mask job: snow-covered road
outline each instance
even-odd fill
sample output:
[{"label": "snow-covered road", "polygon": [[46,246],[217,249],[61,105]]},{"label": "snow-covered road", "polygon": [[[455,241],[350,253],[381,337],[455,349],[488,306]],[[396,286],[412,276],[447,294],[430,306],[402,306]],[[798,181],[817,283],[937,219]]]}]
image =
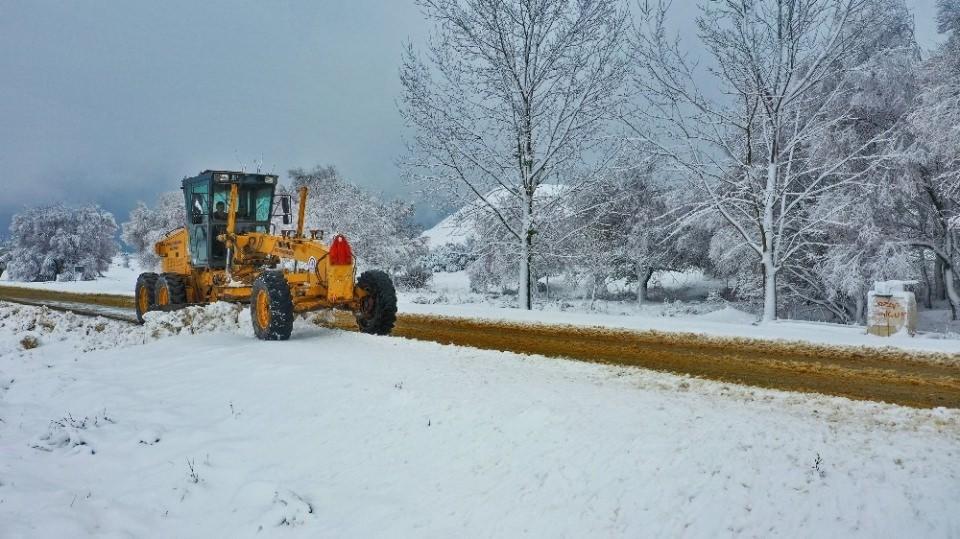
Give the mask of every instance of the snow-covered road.
[{"label": "snow-covered road", "polygon": [[[918,410],[811,395],[759,390],[644,371],[340,332],[299,324],[291,341],[266,343],[250,339],[243,319],[238,330],[160,338],[156,324],[139,336],[118,324],[47,313],[25,334],[23,313],[0,324],[0,537],[99,536],[177,537],[562,536],[960,536],[960,410]],[[40,347],[21,351],[18,341],[27,333],[40,335]],[[113,348],[103,342],[128,342]]]}]

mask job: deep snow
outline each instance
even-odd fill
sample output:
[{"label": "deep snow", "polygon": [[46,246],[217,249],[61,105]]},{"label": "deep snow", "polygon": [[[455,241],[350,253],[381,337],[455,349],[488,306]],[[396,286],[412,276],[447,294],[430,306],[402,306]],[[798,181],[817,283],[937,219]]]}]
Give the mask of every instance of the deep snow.
[{"label": "deep snow", "polygon": [[[651,372],[333,331],[298,322],[290,342],[260,342],[249,337],[248,321],[231,306],[220,305],[185,313],[156,313],[146,329],[0,303],[0,535],[13,537],[84,536],[208,537],[213,536],[574,536],[958,536],[960,525],[960,410],[919,410],[812,395],[768,391]],[[27,332],[40,338],[40,347],[24,352],[18,343]]]}]

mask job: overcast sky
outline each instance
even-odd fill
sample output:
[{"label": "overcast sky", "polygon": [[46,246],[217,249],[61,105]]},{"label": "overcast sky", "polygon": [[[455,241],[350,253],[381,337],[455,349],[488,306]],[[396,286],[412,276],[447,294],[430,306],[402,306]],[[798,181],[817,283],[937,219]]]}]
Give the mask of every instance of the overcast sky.
[{"label": "overcast sky", "polygon": [[[429,29],[411,0],[291,0],[281,1],[165,0],[161,2],[118,0],[67,2],[60,0],[0,0],[0,235],[5,235],[11,215],[26,205],[62,201],[73,204],[96,202],[113,212],[121,223],[137,200],[152,202],[158,192],[179,188],[179,179],[207,168],[253,168],[262,155],[265,170],[284,174],[290,168],[335,163],[351,181],[398,196],[407,193],[394,162],[402,153],[402,123],[396,108],[399,91],[398,68],[404,41],[422,42]],[[925,48],[935,45],[934,0],[906,0],[914,10],[918,39]],[[696,0],[674,0],[674,9],[692,12]]]}]

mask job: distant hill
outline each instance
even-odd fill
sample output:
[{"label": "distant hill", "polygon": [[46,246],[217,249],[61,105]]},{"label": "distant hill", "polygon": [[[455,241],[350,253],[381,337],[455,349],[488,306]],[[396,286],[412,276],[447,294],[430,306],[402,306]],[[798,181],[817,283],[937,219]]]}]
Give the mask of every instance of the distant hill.
[{"label": "distant hill", "polygon": [[[460,245],[465,245],[471,237],[476,236],[477,222],[478,216],[483,215],[485,206],[479,199],[464,206],[442,220],[421,235],[427,240],[428,247],[433,248],[450,243]],[[538,201],[548,200],[565,191],[568,187],[564,185],[554,184],[543,184],[538,187],[536,195]],[[513,200],[501,189],[489,193],[486,198],[502,208],[504,203]]]}]

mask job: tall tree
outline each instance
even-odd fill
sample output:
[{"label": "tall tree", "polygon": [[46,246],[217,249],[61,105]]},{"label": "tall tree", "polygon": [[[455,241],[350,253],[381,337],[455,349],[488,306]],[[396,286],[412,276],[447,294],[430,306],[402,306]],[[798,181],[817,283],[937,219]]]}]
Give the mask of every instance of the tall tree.
[{"label": "tall tree", "polygon": [[764,322],[777,318],[777,280],[781,270],[809,245],[822,241],[830,220],[845,211],[843,206],[812,214],[808,210],[817,199],[844,186],[863,181],[878,161],[866,149],[876,144],[882,133],[839,155],[826,142],[853,119],[851,110],[835,110],[849,88],[837,83],[870,40],[871,32],[884,28],[886,11],[874,9],[879,0],[720,0],[701,5],[696,32],[712,63],[708,69],[699,69],[668,31],[666,4],[644,5],[633,51],[640,70],[635,82],[644,106],[624,120],[644,143],[652,143],[682,171],[704,202],[686,215],[686,223],[698,220],[708,213],[720,215],[739,242],[755,255],[762,269]]},{"label": "tall tree", "polygon": [[[882,168],[872,170],[867,181],[849,183],[817,198],[808,211],[812,215],[831,215],[820,241],[809,244],[783,272],[781,282],[791,304],[801,304],[844,322],[865,322],[867,293],[874,281],[917,278],[918,253],[916,248],[889,242],[887,229],[901,210],[894,206],[890,188],[904,172],[898,161],[902,159],[902,141],[905,130],[905,118],[917,96],[921,61],[920,50],[915,41],[912,17],[902,0],[879,0],[871,3],[871,8],[882,15],[874,18],[891,21],[881,29],[868,35],[859,55],[852,56],[837,83],[845,91],[827,110],[830,115],[848,117],[847,121],[824,137],[819,154],[827,161],[836,161],[860,149],[865,154],[889,154]],[[875,164],[855,160],[848,163],[847,172],[851,173]],[[832,211],[838,206],[846,209],[839,216]]]},{"label": "tall tree", "polygon": [[906,120],[906,128],[902,136],[904,149],[902,167],[889,176],[890,208],[896,210],[889,214],[887,231],[890,241],[921,249],[933,255],[937,280],[942,283],[955,320],[960,316],[960,206],[960,134],[956,128],[960,123],[960,10],[960,2],[953,0],[940,0],[938,18],[939,30],[948,34],[948,39],[930,59],[921,71],[920,79],[921,89]]},{"label": "tall tree", "polygon": [[408,46],[400,74],[404,90],[401,112],[416,134],[410,142],[409,176],[460,200],[477,199],[514,241],[518,270],[519,307],[532,308],[531,265],[536,250],[535,235],[543,224],[534,201],[538,188],[545,183],[563,183],[575,178],[590,178],[610,160],[611,146],[602,142],[607,122],[621,100],[627,65],[624,48],[629,15],[618,0],[417,0],[424,14],[436,24],[425,59]]}]

